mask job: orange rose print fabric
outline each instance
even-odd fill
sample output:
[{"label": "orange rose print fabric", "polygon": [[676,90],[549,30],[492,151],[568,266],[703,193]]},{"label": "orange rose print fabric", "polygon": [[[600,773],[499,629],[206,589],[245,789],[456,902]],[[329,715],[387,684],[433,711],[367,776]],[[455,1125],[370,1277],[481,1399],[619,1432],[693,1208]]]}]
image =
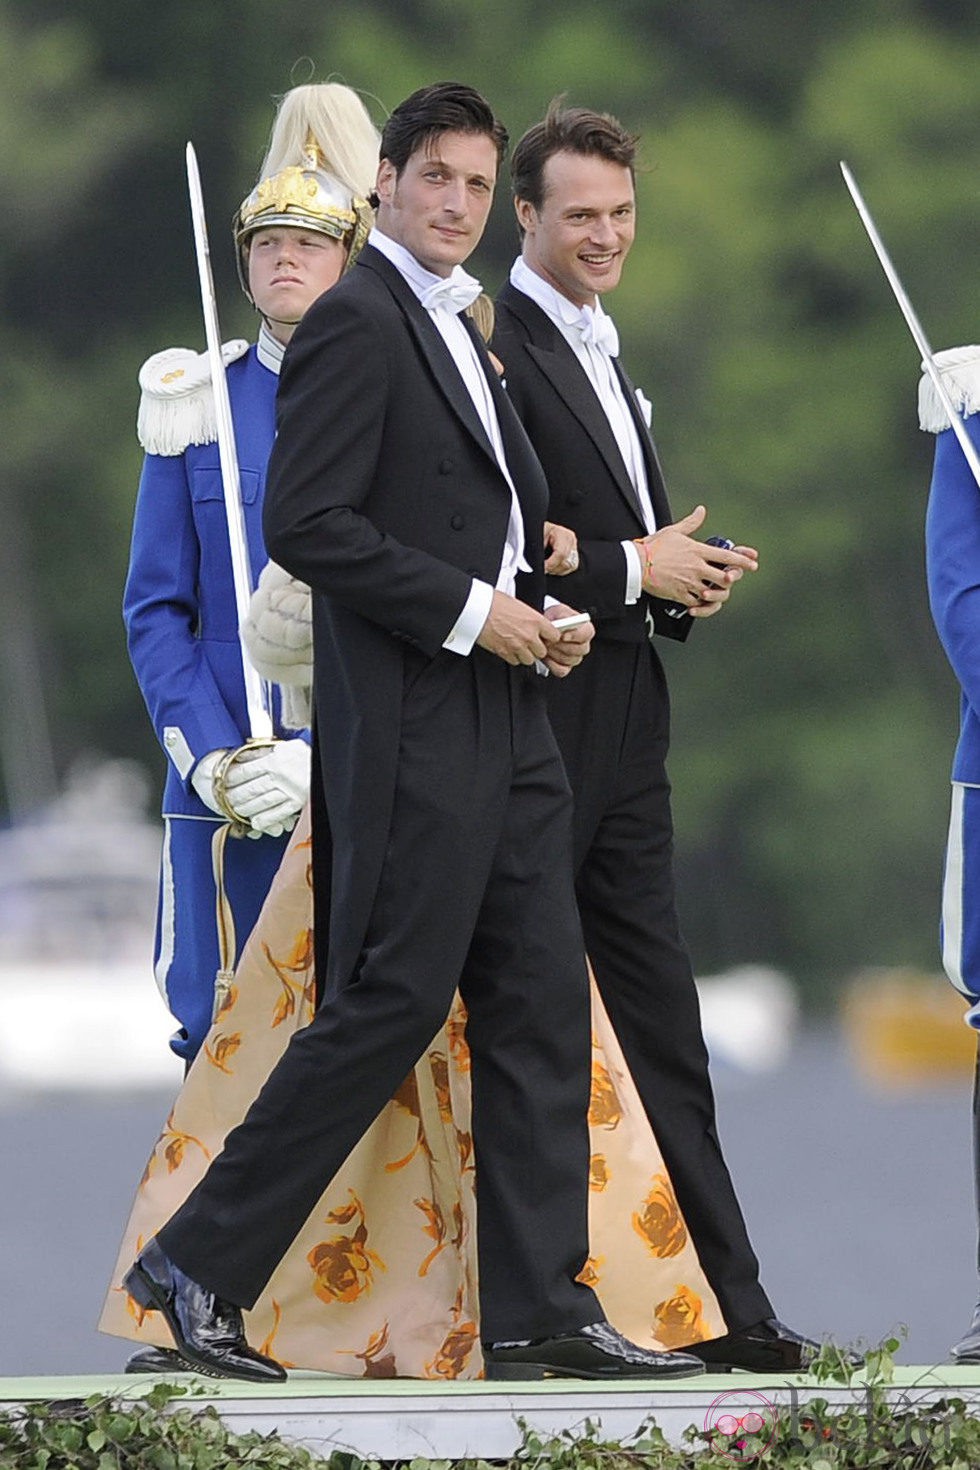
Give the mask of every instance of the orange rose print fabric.
[{"label": "orange rose print fabric", "polygon": [[[250,1342],[286,1366],[358,1377],[476,1378],[482,1374],[475,1251],[474,1158],[464,1009],[458,1000],[447,1022],[325,1192],[245,1322]],[[304,813],[207,1041],[184,1082],[139,1185],[99,1324],[103,1331],[141,1343],[170,1344],[159,1314],[140,1312],[121,1287],[121,1279],[139,1250],[181,1204],[246,1111],[294,1032],[311,1018],[313,1002],[309,821]],[[581,1278],[593,1285],[610,1320],[636,1342],[669,1349],[722,1334],[727,1329],[690,1241],[660,1154],[613,1033],[593,986],[592,1156],[589,1181],[591,1253]]]},{"label": "orange rose print fabric", "polygon": [[669,1178],[665,1171],[655,1176],[652,1187],[639,1212],[632,1216],[633,1227],[655,1257],[672,1258],[682,1252],[687,1242],[687,1231]]}]

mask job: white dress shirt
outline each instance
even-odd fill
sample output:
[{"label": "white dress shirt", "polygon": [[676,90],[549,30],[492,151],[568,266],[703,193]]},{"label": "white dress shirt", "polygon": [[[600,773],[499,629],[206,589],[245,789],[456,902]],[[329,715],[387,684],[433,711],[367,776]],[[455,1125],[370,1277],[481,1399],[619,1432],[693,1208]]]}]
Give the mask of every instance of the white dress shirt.
[{"label": "white dress shirt", "polygon": [[[514,596],[517,572],[531,570],[526,560],[523,518],[519,501],[507,464],[497,413],[477,350],[458,313],[449,306],[440,305],[433,308],[425,308],[446,344],[489,439],[499,466],[510,488],[511,504],[507,535],[495,587],[479,579],[473,579],[469,596],[459,617],[442,646],[462,655],[470,653],[487,619],[495,589]],[[375,228],[370,233],[368,242],[391,262],[423,305],[426,292],[446,279],[429,271],[402,245]],[[477,286],[476,282],[457,266],[452,275]]]},{"label": "white dress shirt", "polygon": [[[657,530],[640,436],[628,406],[622,384],[611,359],[618,355],[618,337],[613,324],[597,297],[595,308],[579,307],[528,266],[520,255],[515,261],[510,272],[510,283],[539,306],[565,338],[583,369],[608,420],[638,498],[647,533]],[[639,551],[631,540],[622,542],[626,564],[625,605],[634,604],[641,595],[643,567]]]}]

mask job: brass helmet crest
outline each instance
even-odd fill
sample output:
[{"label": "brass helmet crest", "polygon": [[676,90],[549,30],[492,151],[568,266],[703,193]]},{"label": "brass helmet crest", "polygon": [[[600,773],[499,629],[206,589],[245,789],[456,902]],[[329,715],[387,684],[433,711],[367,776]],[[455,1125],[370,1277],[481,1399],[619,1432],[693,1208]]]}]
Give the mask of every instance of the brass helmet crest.
[{"label": "brass helmet crest", "polygon": [[283,226],[313,230],[344,242],[348,248],[344,270],[349,269],[366,240],[371,226],[372,214],[367,201],[358,197],[325,169],[323,156],[310,133],[301,165],[287,166],[273,176],[260,180],[241,204],[233,220],[237,267],[242,288],[251,300],[248,284],[248,246],[252,235],[260,229]]}]

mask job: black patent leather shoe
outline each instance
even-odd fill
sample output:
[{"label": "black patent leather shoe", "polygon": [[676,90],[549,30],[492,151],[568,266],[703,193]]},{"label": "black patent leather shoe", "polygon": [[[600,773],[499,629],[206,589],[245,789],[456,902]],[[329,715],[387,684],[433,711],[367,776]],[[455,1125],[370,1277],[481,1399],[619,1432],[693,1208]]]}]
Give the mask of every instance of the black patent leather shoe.
[{"label": "black patent leather shoe", "polygon": [[974,1309],[972,1321],[969,1329],[965,1336],[950,1348],[950,1356],[956,1364],[973,1364],[980,1363],[980,1301]]},{"label": "black patent leather shoe", "polygon": [[139,1349],[131,1355],[125,1366],[125,1374],[162,1374],[185,1373],[193,1370],[175,1349],[156,1346],[155,1345]]},{"label": "black patent leather shoe", "polygon": [[655,1352],[633,1344],[607,1322],[598,1322],[572,1332],[517,1345],[494,1343],[483,1346],[486,1379],[495,1380],[539,1380],[552,1378],[604,1379],[667,1378],[701,1375],[705,1370],[701,1361],[682,1352]]},{"label": "black patent leather shoe", "polygon": [[[775,1318],[769,1318],[716,1339],[690,1345],[687,1351],[695,1355],[713,1371],[728,1371],[739,1369],[751,1372],[804,1372],[820,1351],[820,1344],[798,1333]],[[860,1355],[843,1349],[842,1356],[848,1366],[858,1368],[863,1361]]]},{"label": "black patent leather shoe", "polygon": [[265,1383],[283,1381],[287,1375],[279,1364],[250,1348],[245,1338],[241,1312],[237,1306],[222,1299],[195,1282],[172,1263],[154,1238],[148,1243],[124,1279],[124,1288],[141,1307],[163,1313],[173,1336],[178,1355],[192,1370],[223,1378],[236,1378]]}]

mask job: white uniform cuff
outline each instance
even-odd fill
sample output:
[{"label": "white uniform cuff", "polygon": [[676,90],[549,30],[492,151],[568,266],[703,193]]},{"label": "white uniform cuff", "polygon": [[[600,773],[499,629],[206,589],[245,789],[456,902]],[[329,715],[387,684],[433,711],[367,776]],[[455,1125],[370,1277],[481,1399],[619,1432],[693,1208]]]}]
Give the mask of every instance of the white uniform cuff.
[{"label": "white uniform cuff", "polygon": [[163,745],[166,752],[176,769],[182,780],[187,780],[188,776],[194,767],[196,758],[192,752],[182,730],[175,726],[165,726],[163,733]]}]

